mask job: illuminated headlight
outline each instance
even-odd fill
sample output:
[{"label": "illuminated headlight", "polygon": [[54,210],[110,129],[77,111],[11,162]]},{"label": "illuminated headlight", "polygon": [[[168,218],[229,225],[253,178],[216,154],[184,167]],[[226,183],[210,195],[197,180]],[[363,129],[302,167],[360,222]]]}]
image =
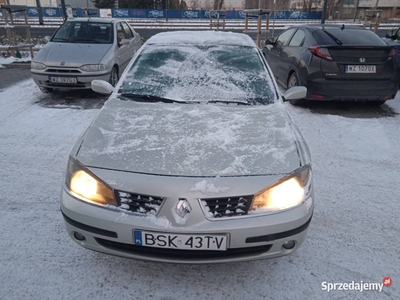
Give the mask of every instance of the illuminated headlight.
[{"label": "illuminated headlight", "polygon": [[277,211],[286,209],[297,206],[303,203],[304,200],[309,191],[311,183],[311,175],[310,166],[307,165],[300,168],[272,185],[257,193],[254,197],[250,208],[249,213],[263,213],[271,211]]},{"label": "illuminated headlight", "polygon": [[90,72],[92,72],[101,71],[106,69],[106,66],[102,64],[87,64],[89,65],[84,65],[79,68],[83,71]]},{"label": "illuminated headlight", "polygon": [[66,177],[66,184],[72,194],[85,201],[97,204],[104,205],[108,205],[106,204],[117,206],[112,189],[107,185],[99,179],[88,170],[84,168],[81,164],[74,159],[70,157],[68,164],[67,172]]},{"label": "illuminated headlight", "polygon": [[31,69],[38,70],[43,70],[47,68],[48,67],[44,64],[39,62],[36,62],[32,61],[31,64]]}]

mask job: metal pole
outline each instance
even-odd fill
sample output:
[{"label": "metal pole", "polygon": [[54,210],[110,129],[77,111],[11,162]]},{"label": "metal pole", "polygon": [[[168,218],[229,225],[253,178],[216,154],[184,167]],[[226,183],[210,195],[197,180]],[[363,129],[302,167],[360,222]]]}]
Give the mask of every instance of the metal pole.
[{"label": "metal pole", "polygon": [[166,0],[166,22],[168,22],[168,12],[169,0]]},{"label": "metal pole", "polygon": [[324,0],[322,14],[321,20],[321,24],[325,24],[326,16],[327,12],[327,8],[328,0]]},{"label": "metal pole", "polygon": [[275,6],[276,0],[274,0],[273,5],[273,19],[272,32],[271,37],[274,38],[275,21]]},{"label": "metal pole", "polygon": [[36,0],[37,10],[38,12],[39,24],[42,25],[44,24],[43,19],[43,13],[41,5],[40,0]]},{"label": "metal pole", "polygon": [[361,0],[357,0],[355,8],[354,17],[353,22],[355,22],[357,15],[358,8],[359,6],[359,1]]},{"label": "metal pole", "polygon": [[64,23],[67,19],[67,15],[66,10],[65,0],[61,0],[62,11]]}]

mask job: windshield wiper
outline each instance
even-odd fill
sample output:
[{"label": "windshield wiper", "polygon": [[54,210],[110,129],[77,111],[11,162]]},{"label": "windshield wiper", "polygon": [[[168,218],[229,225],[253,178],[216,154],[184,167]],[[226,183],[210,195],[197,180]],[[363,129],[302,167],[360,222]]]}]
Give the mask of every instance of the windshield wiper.
[{"label": "windshield wiper", "polygon": [[187,101],[183,101],[171,99],[153,95],[134,94],[130,93],[123,93],[119,95],[123,97],[124,98],[128,98],[135,101],[140,102],[154,102],[173,103],[190,103]]},{"label": "windshield wiper", "polygon": [[61,38],[54,38],[50,40],[53,42],[59,41],[66,42],[76,43],[77,42],[71,39]]},{"label": "windshield wiper", "polygon": [[102,44],[100,41],[90,39],[80,38],[76,38],[72,41],[80,43],[79,42],[95,43]]},{"label": "windshield wiper", "polygon": [[247,102],[240,101],[228,100],[211,100],[206,102],[207,103],[218,103],[229,104],[246,105],[252,105],[251,103]]},{"label": "windshield wiper", "polygon": [[152,95],[135,94],[129,93],[123,93],[119,96],[123,98],[128,98],[138,102],[154,102],[173,103],[194,104],[199,104],[204,103],[202,104],[215,103],[232,104],[243,105],[253,105],[250,103],[241,101],[227,100],[221,100],[199,101],[194,101],[176,100],[168,98]]},{"label": "windshield wiper", "polygon": [[323,30],[324,34],[325,33],[339,45],[342,45],[343,44],[342,41],[332,34],[328,32],[324,29]]}]

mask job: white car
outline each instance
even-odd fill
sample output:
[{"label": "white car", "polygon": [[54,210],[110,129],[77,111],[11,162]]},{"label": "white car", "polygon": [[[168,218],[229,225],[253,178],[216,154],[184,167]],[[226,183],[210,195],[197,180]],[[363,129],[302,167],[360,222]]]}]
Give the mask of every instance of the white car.
[{"label": "white car", "polygon": [[88,249],[129,258],[176,263],[211,263],[232,262],[270,258],[293,253],[304,241],[313,213],[314,204],[312,170],[309,152],[305,142],[289,117],[282,101],[305,97],[306,87],[294,87],[281,96],[270,69],[261,52],[247,35],[235,33],[182,31],[161,33],[150,38],[132,60],[115,89],[106,81],[93,81],[92,90],[105,94],[112,94],[92,123],[77,141],[70,154],[66,177],[61,194],[61,208],[68,233],[75,242]]},{"label": "white car", "polygon": [[56,89],[90,89],[92,80],[105,80],[109,82],[114,86],[130,61],[137,51],[141,46],[141,39],[139,35],[135,30],[131,28],[127,22],[116,19],[86,18],[75,18],[67,21],[59,28],[44,48],[39,51],[34,58],[31,64],[31,70],[32,78],[41,90],[46,93],[54,91]]}]

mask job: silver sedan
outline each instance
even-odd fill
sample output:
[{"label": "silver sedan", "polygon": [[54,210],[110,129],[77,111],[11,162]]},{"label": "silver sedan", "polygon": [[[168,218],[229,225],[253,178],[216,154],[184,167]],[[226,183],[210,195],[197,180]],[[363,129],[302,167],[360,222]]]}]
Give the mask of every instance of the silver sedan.
[{"label": "silver sedan", "polygon": [[69,235],[79,245],[92,250],[130,258],[164,262],[185,263],[218,263],[272,258],[293,253],[303,242],[313,215],[314,203],[311,160],[307,145],[288,115],[282,100],[302,99],[306,94],[306,87],[294,87],[281,95],[267,63],[259,49],[247,35],[223,32],[183,32],[159,33],[150,38],[131,62],[115,88],[105,81],[92,81],[92,90],[105,94],[112,94],[90,126],[77,141],[71,152],[65,179],[61,193],[61,209]]},{"label": "silver sedan", "polygon": [[31,73],[35,82],[43,92],[50,92],[56,89],[90,89],[92,80],[106,80],[114,86],[118,81],[120,76],[133,56],[141,46],[141,37],[124,21],[113,19],[87,18],[79,18],[69,20],[60,27],[43,49],[40,50],[34,58],[31,64]]}]

